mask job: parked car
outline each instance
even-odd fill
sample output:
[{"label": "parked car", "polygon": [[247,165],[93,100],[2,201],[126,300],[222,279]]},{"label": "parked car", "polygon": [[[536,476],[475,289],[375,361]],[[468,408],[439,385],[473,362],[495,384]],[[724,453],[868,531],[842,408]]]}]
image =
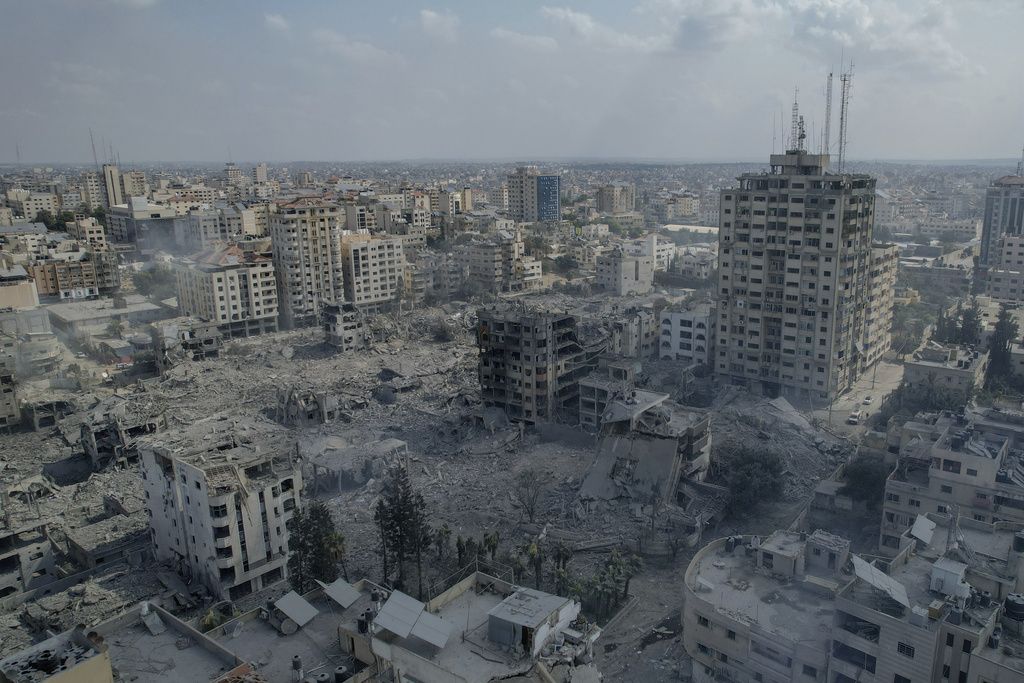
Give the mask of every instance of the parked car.
[{"label": "parked car", "polygon": [[862,400],[863,405],[870,405],[872,404],[874,399],[873,395],[868,395]]}]

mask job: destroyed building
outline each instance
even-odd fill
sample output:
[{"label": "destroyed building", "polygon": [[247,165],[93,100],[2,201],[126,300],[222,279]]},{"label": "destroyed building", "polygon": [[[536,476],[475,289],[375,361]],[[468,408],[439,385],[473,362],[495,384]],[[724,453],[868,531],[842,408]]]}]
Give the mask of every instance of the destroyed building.
[{"label": "destroyed building", "polygon": [[598,369],[580,380],[579,415],[580,424],[586,429],[596,431],[600,425],[602,418],[609,402],[617,396],[623,396],[634,387],[635,377],[641,365],[636,361],[614,359],[603,355],[598,360]]},{"label": "destroyed building", "polygon": [[528,422],[549,421],[560,415],[573,417],[578,410],[579,380],[595,368],[599,349],[585,349],[578,339],[576,318],[570,315],[548,313],[531,315],[499,312],[495,309],[480,309],[477,313],[478,320],[479,376],[485,405],[501,408],[509,418]]},{"label": "destroyed building", "polygon": [[13,356],[0,354],[0,429],[7,429],[18,426],[21,420],[21,412],[17,397],[15,377],[15,366],[16,362]]},{"label": "destroyed building", "polygon": [[[11,530],[8,518],[8,529],[0,534],[0,598],[5,598],[41,587],[55,580],[57,576],[52,543],[47,529],[48,521],[36,521]],[[10,506],[9,498],[5,492],[4,509],[8,510]]]},{"label": "destroyed building", "polygon": [[367,344],[367,335],[364,326],[364,314],[353,304],[347,303],[339,304],[324,304],[322,308],[322,318],[326,341],[344,352],[360,348],[365,348]]},{"label": "destroyed building", "polygon": [[329,423],[338,417],[339,402],[337,397],[328,395],[325,391],[302,390],[293,387],[278,389],[275,413],[275,420],[285,426],[300,428]]},{"label": "destroyed building", "polygon": [[80,447],[88,458],[94,471],[101,469],[113,461],[119,468],[137,460],[136,440],[142,435],[162,432],[167,429],[166,415],[151,414],[140,410],[138,405],[124,396],[115,394],[102,399],[90,408],[76,413],[61,422],[60,429],[66,443],[73,447]]},{"label": "destroyed building", "polygon": [[213,595],[234,600],[286,579],[289,534],[285,525],[298,505],[302,481],[296,448],[287,441],[284,429],[252,424],[240,427],[211,417],[186,431],[146,437],[139,445],[153,548],[158,559],[175,563],[179,571],[204,584]]},{"label": "destroyed building", "polygon": [[190,318],[182,317],[157,322],[150,325],[150,332],[154,345],[154,353],[158,369],[162,372],[172,367],[182,360],[192,360],[196,361],[219,357],[223,347],[223,334],[215,323],[205,322]]}]

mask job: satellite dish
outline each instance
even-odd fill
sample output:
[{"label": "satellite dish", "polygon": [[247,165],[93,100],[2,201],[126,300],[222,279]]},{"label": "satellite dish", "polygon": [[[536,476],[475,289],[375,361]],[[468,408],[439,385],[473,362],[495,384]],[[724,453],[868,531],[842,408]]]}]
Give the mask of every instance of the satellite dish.
[{"label": "satellite dish", "polygon": [[107,370],[102,372],[102,377],[105,378],[109,377]]}]

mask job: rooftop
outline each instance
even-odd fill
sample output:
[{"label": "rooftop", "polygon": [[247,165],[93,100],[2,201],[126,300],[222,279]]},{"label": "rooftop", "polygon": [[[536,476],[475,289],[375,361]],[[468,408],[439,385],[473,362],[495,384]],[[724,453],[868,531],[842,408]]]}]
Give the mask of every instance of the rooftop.
[{"label": "rooftop", "polygon": [[[723,545],[718,552],[710,552],[696,560],[697,566],[692,576],[698,595],[707,595],[718,611],[738,620],[823,651],[827,651],[833,618],[833,601],[802,588],[798,580],[781,581],[755,569],[755,556],[747,557],[745,547],[741,545],[728,553]],[[700,585],[710,586],[711,593],[701,593]],[[788,535],[779,543],[789,543]]]},{"label": "rooftop", "polygon": [[119,315],[160,310],[160,306],[149,302],[143,295],[129,294],[124,296],[126,305],[124,308],[115,308],[114,299],[85,300],[58,304],[48,305],[46,309],[50,315],[62,321],[70,323],[87,321],[100,318],[105,318],[115,314]]}]

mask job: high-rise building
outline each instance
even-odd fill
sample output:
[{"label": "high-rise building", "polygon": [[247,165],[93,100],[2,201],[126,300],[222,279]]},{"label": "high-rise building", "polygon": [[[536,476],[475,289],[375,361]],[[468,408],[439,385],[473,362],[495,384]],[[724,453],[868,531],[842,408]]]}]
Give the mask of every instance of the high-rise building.
[{"label": "high-rise building", "polygon": [[635,188],[630,184],[623,182],[613,182],[599,185],[597,199],[597,208],[599,212],[608,213],[622,213],[635,210]]},{"label": "high-rise building", "polygon": [[102,180],[99,174],[95,172],[84,172],[81,177],[82,197],[85,204],[88,209],[92,210],[98,207],[106,205],[106,197]]},{"label": "high-rise building", "polygon": [[341,253],[344,270],[344,289],[346,300],[354,304],[362,313],[378,313],[380,306],[390,304],[397,296],[404,295],[403,277],[404,271],[403,239],[399,237],[393,238],[377,238],[365,233],[349,235],[341,237]]},{"label": "high-rise building", "polygon": [[994,181],[987,190],[986,195],[979,264],[982,269],[993,266],[998,258],[998,242],[1004,235],[1019,236],[1024,235],[1024,176],[1005,176]]},{"label": "high-rise building", "polygon": [[560,189],[561,191],[560,176],[556,174],[543,174],[534,166],[521,166],[508,176],[508,207],[510,218],[520,222],[534,222],[538,221],[553,222],[561,220]]},{"label": "high-rise building", "polygon": [[278,205],[276,213],[270,215],[270,232],[274,265],[277,279],[282,328],[290,328],[315,323],[322,303],[340,304],[345,301],[344,274],[341,240],[345,223],[345,213],[340,206],[321,199],[305,198]]},{"label": "high-rise building", "polygon": [[185,315],[216,323],[229,336],[246,336],[277,331],[278,318],[277,291],[272,260],[251,251],[244,251],[235,243],[216,245],[187,259],[173,262],[179,310]]},{"label": "high-rise building", "polygon": [[104,164],[102,168],[107,201],[108,206],[121,205],[127,203],[123,193],[121,176],[118,167],[112,164]]},{"label": "high-rise building", "polygon": [[253,182],[258,183],[267,183],[268,181],[267,167],[266,163],[260,162],[253,168]]},{"label": "high-rise building", "polygon": [[893,264],[888,253],[873,255],[872,242],[875,179],[867,175],[829,173],[829,155],[815,155],[798,148],[770,157],[770,172],[743,174],[737,187],[722,190],[719,238],[716,371],[730,379],[733,384],[759,390],[767,396],[785,395],[827,401],[842,393],[870,363],[888,348],[891,293],[887,310],[883,298],[872,302],[872,278],[891,278]]}]

